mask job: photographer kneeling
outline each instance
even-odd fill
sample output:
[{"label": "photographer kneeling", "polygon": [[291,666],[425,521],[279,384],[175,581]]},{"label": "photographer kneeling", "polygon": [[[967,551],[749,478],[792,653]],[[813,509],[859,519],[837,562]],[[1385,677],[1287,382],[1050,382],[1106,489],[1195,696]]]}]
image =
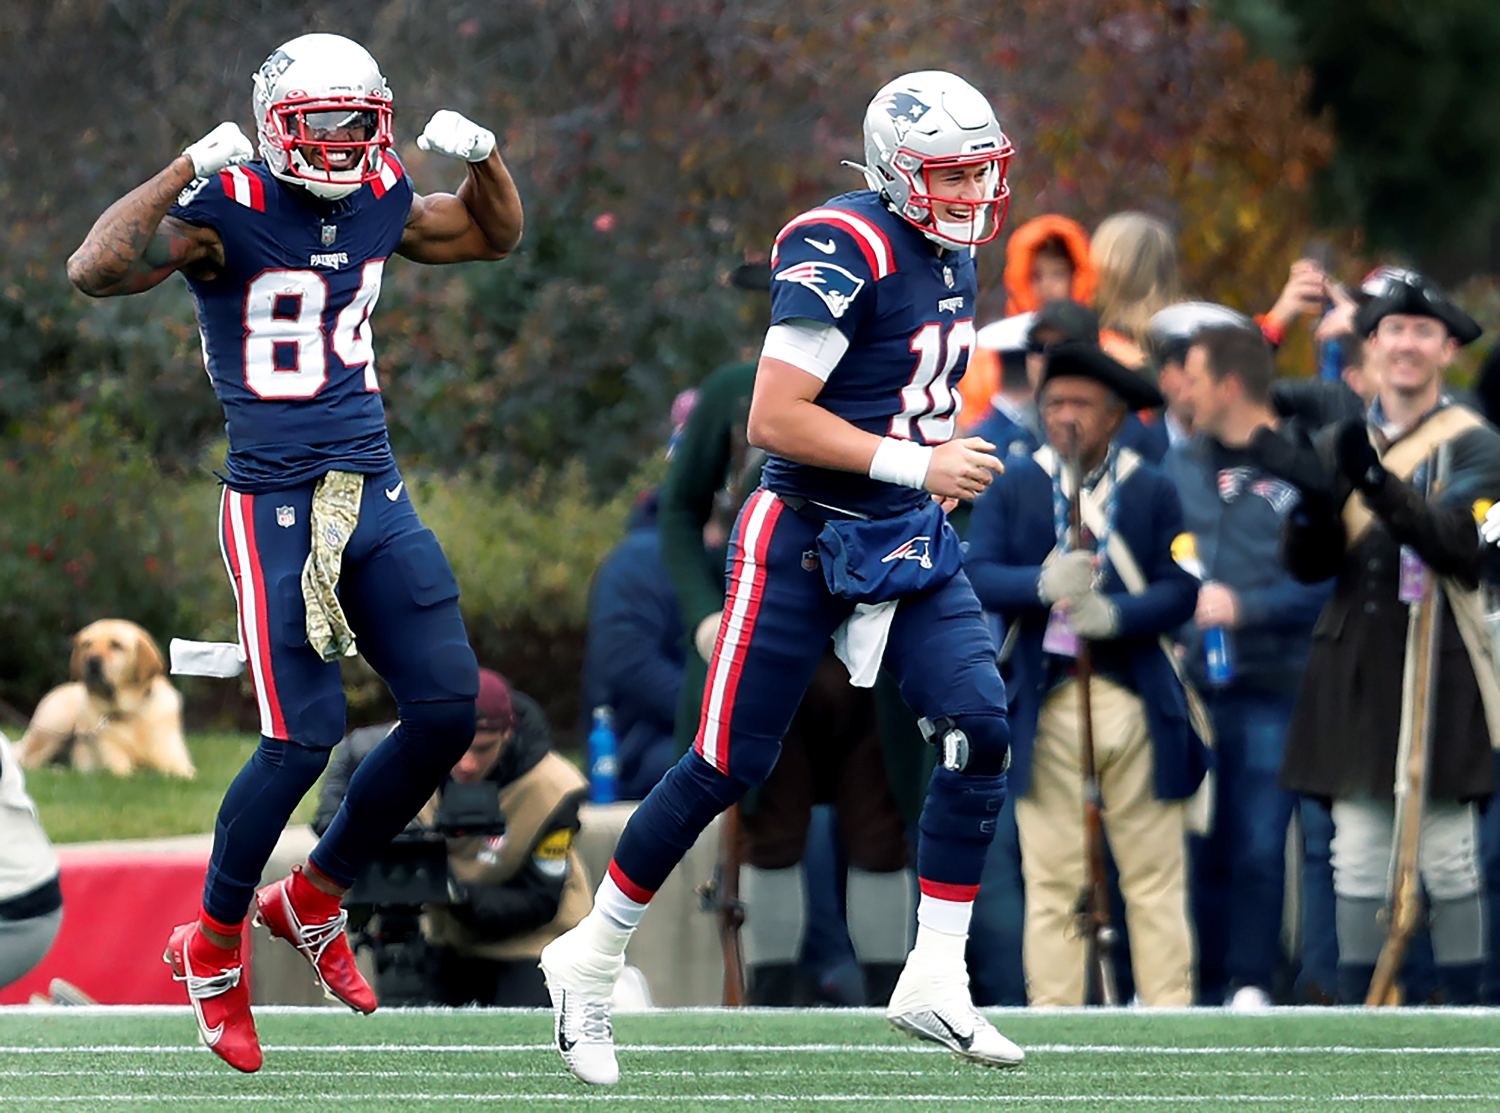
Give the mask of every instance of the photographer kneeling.
[{"label": "photographer kneeling", "polygon": [[[546,716],[534,699],[511,691],[500,674],[481,668],[474,742],[409,828],[392,843],[392,849],[447,836],[447,901],[422,900],[421,935],[427,945],[420,966],[424,1000],[391,1001],[381,992],[382,1003],[546,1007],[550,1002],[537,962],[541,947],[579,922],[591,907],[591,888],[573,843],[588,782],[572,765],[553,751]],[[313,825],[319,833],[331,822],[360,763],[396,725],[392,723],[352,731],[335,750]],[[366,899],[378,920],[398,919],[410,906],[389,907],[380,896]],[[375,942],[377,963],[383,976],[391,963],[381,955],[381,943],[391,937],[390,930],[365,933]],[[358,904],[366,878],[360,878],[346,903]],[[376,978],[378,992],[386,988],[384,976]],[[391,878],[383,875],[377,882],[389,886]],[[407,950],[399,941],[392,951]]]}]

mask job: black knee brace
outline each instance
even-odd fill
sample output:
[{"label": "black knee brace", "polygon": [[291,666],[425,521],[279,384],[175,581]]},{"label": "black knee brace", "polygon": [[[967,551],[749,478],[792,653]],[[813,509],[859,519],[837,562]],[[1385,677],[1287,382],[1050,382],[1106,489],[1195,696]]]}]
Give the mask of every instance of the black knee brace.
[{"label": "black knee brace", "polygon": [[1004,773],[1009,767],[1009,731],[1007,718],[998,712],[991,714],[963,714],[932,719],[922,718],[918,724],[925,740],[937,746],[942,767],[953,772],[983,777]]}]

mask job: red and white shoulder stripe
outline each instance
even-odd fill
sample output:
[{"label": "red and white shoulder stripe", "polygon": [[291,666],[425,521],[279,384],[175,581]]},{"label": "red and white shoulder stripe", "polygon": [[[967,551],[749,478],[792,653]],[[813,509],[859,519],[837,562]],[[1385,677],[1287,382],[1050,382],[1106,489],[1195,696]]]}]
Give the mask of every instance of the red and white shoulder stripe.
[{"label": "red and white shoulder stripe", "polygon": [[893,249],[887,236],[876,224],[860,214],[841,209],[824,207],[810,210],[793,219],[777,235],[771,258],[771,266],[776,267],[781,242],[793,229],[810,224],[826,224],[840,229],[850,234],[864,255],[871,272],[877,281],[896,271]]},{"label": "red and white shoulder stripe", "polygon": [[377,199],[383,197],[396,183],[403,175],[404,169],[394,152],[388,150],[383,153],[382,160],[382,169],[378,177],[369,183]]},{"label": "red and white shoulder stripe", "polygon": [[219,172],[219,176],[226,195],[240,204],[257,211],[265,212],[265,197],[263,184],[259,176],[244,166],[232,166]]}]

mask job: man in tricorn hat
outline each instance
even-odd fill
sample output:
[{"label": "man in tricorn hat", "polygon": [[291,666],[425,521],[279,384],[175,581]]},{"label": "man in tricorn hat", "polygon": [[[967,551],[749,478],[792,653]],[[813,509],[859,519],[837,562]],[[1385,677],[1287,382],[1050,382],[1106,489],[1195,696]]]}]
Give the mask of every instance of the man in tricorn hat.
[{"label": "man in tricorn hat", "polygon": [[1500,433],[1444,393],[1443,374],[1459,348],[1480,336],[1480,327],[1424,276],[1395,270],[1356,315],[1355,326],[1382,385],[1365,418],[1346,421],[1299,445],[1264,429],[1251,444],[1260,461],[1298,486],[1304,497],[1285,525],[1282,556],[1292,574],[1307,582],[1338,576],[1334,593],[1321,615],[1288,738],[1281,780],[1288,789],[1330,802],[1334,825],[1333,854],[1342,999],[1362,1002],[1387,933],[1382,917],[1393,849],[1394,792],[1408,642],[1409,605],[1441,585],[1435,684],[1420,868],[1431,906],[1430,931],[1442,994],[1448,1003],[1474,1003],[1486,933],[1482,881],[1476,854],[1477,809],[1496,788],[1491,746],[1500,717],[1500,690],[1476,592],[1486,563],[1475,521],[1500,497]]},{"label": "man in tricorn hat", "polygon": [[[1096,767],[1105,805],[1104,818],[1130,920],[1133,969],[1140,998],[1145,1005],[1191,1005],[1193,942],[1186,909],[1185,801],[1195,793],[1208,764],[1201,721],[1195,727],[1186,692],[1162,646],[1161,636],[1192,617],[1198,593],[1197,578],[1174,563],[1171,548],[1184,523],[1178,495],[1167,477],[1118,440],[1128,413],[1163,405],[1159,390],[1091,344],[1065,343],[1049,348],[1040,387],[1040,412],[1048,443],[1030,457],[1014,457],[972,513],[966,569],[982,603],[1009,625],[1002,667],[1010,700],[1014,788],[1026,893],[1024,961],[1032,1005],[1077,1005],[1085,1002],[1085,942],[1074,919],[1085,878],[1078,639],[1091,642],[1094,673],[1090,686]],[[1081,539],[1070,530],[1070,496],[1082,472]]]}]

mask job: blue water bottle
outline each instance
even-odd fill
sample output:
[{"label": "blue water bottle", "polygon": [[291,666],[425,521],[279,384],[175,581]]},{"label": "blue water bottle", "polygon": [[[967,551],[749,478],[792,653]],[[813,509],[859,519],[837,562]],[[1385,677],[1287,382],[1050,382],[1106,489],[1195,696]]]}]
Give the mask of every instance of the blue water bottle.
[{"label": "blue water bottle", "polygon": [[613,723],[613,713],[610,707],[602,705],[595,708],[592,713],[593,724],[588,739],[590,782],[590,800],[595,803],[605,804],[615,802],[618,796],[617,777],[617,741]]},{"label": "blue water bottle", "polygon": [[1204,629],[1203,634],[1206,657],[1206,671],[1209,682],[1215,686],[1225,686],[1233,680],[1234,671],[1228,631],[1222,626],[1212,626]]}]

